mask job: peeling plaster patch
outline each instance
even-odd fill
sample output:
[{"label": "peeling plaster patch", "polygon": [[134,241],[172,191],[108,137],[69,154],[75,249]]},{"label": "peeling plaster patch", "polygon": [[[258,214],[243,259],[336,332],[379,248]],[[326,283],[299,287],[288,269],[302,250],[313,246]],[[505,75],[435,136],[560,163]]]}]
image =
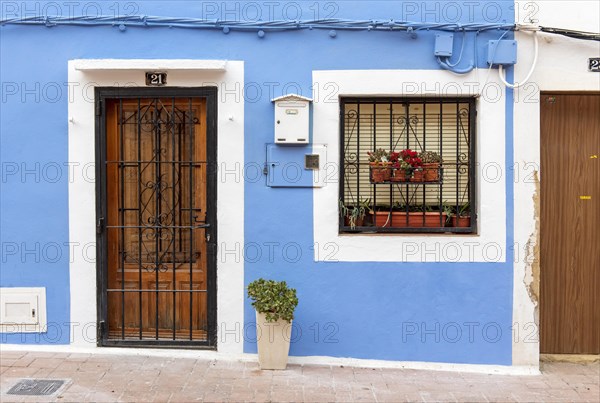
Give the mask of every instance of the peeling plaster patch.
[{"label": "peeling plaster patch", "polygon": [[540,184],[538,171],[534,171],[534,182],[535,190],[533,195],[535,227],[528,240],[525,246],[526,265],[525,266],[524,283],[531,301],[535,306],[535,321],[538,322],[539,312],[538,313],[539,301],[540,277],[540,255],[539,238],[540,216]]}]

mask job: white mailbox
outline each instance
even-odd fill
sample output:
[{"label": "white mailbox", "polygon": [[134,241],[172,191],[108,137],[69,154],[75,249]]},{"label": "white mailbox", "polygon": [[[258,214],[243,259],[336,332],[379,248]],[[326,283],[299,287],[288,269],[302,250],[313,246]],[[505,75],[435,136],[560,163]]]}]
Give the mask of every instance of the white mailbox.
[{"label": "white mailbox", "polygon": [[309,144],[309,132],[310,104],[313,99],[294,94],[289,94],[272,100],[275,106],[275,137],[274,139],[276,144]]}]

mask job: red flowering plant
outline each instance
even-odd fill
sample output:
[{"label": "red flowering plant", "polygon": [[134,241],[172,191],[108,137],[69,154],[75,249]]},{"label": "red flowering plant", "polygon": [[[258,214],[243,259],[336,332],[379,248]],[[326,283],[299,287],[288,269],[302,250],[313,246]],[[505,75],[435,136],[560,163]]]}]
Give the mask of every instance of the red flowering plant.
[{"label": "red flowering plant", "polygon": [[405,181],[409,180],[415,167],[411,164],[419,165],[418,155],[410,150],[403,150],[400,152],[395,152],[393,151],[389,153],[389,159],[392,165],[393,170],[392,177],[391,181]]},{"label": "red flowering plant", "polygon": [[413,169],[420,168],[424,165],[423,164],[422,160],[419,156],[419,152],[413,151],[409,149],[405,149],[400,152],[400,157],[401,155],[402,160],[409,164]]},{"label": "red flowering plant", "polygon": [[418,153],[409,149],[401,150],[401,156],[403,160],[411,166],[410,170],[413,177],[410,178],[411,182],[422,182],[424,179],[423,162]]},{"label": "red flowering plant", "polygon": [[407,162],[403,160],[397,160],[399,161],[395,161],[392,165],[392,168],[397,169],[401,169],[407,172],[409,174],[412,168],[411,165]]},{"label": "red flowering plant", "polygon": [[389,160],[392,165],[392,168],[396,169],[400,169],[404,170],[408,172],[410,170],[411,166],[408,162],[403,159],[400,158],[401,154],[402,153],[398,152],[391,151],[389,154]]}]

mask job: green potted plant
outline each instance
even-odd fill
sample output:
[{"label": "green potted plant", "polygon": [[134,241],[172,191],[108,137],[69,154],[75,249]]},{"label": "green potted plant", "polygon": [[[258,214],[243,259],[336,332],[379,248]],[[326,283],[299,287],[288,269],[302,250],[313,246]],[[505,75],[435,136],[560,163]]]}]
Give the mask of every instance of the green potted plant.
[{"label": "green potted plant", "polygon": [[344,219],[344,226],[350,226],[352,230],[357,226],[364,226],[364,219],[366,215],[366,210],[364,206],[360,203],[356,206],[346,206],[340,198],[339,203],[340,209],[339,207],[341,217]]},{"label": "green potted plant", "polygon": [[390,168],[391,164],[389,160],[389,153],[385,150],[380,148],[373,151],[367,152],[369,161],[370,169],[370,178],[373,183],[378,183],[382,182],[389,181],[391,176],[391,170]]},{"label": "green potted plant", "polygon": [[419,158],[421,159],[424,173],[424,180],[428,182],[434,182],[439,181],[440,173],[440,167],[443,160],[440,154],[432,151],[424,151],[419,154]]},{"label": "green potted plant", "polygon": [[359,206],[360,206],[364,209],[365,213],[364,219],[363,220],[363,224],[364,226],[368,226],[373,225],[373,219],[374,211],[371,205],[371,200],[372,199],[369,198],[359,201]]},{"label": "green potted plant", "polygon": [[252,305],[256,311],[257,344],[260,369],[270,369],[274,370],[286,368],[288,359],[291,335],[292,324],[295,309],[298,304],[298,300],[295,289],[288,287],[286,281],[267,280],[260,278],[248,284],[247,290],[249,298],[253,300]]},{"label": "green potted plant", "polygon": [[456,214],[451,215],[451,222],[453,227],[466,228],[471,227],[470,207],[469,203],[465,203],[456,209]]},{"label": "green potted plant", "polygon": [[348,213],[348,207],[347,207],[342,199],[339,199],[338,203],[339,209],[339,213],[340,217],[343,221],[343,225],[346,226],[347,226],[346,222]]},{"label": "green potted plant", "polygon": [[446,222],[446,226],[452,226],[451,223],[451,219],[454,214],[454,206],[453,206],[449,204],[445,201],[442,206],[442,210],[445,214],[447,218]]}]

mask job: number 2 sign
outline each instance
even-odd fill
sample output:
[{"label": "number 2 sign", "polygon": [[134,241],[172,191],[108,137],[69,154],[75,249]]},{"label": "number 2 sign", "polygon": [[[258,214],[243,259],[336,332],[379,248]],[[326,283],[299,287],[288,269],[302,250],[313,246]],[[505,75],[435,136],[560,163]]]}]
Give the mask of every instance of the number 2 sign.
[{"label": "number 2 sign", "polygon": [[589,59],[588,70],[591,72],[600,72],[600,58],[591,58]]},{"label": "number 2 sign", "polygon": [[167,81],[167,73],[163,72],[146,72],[146,85],[149,86],[162,86],[166,85]]}]

